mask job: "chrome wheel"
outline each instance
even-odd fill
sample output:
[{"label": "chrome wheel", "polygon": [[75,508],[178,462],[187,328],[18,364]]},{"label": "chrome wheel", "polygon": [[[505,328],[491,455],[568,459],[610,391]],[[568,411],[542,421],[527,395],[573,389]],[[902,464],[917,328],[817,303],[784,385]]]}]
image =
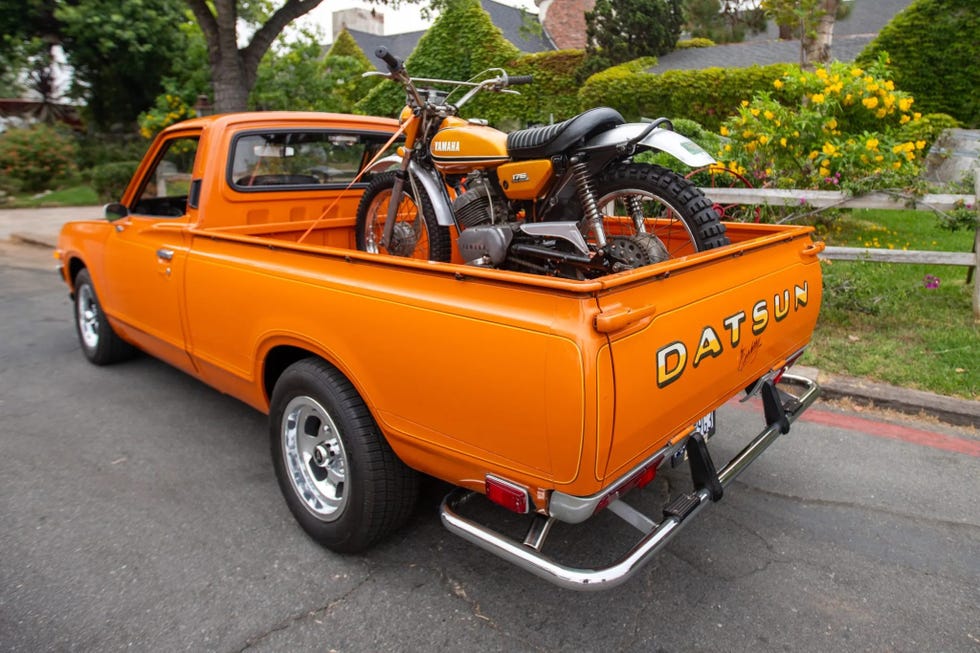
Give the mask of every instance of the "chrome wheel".
[{"label": "chrome wheel", "polygon": [[288,403],[282,417],[281,428],[282,447],[289,481],[305,509],[320,521],[333,521],[340,517],[348,503],[349,493],[348,477],[349,463],[344,444],[336,424],[325,408],[310,396],[297,396]]},{"label": "chrome wheel", "polygon": [[637,188],[626,188],[604,194],[597,203],[604,217],[608,235],[627,235],[650,234],[656,235],[669,257],[657,257],[655,261],[697,250],[696,240],[690,226],[681,218],[682,214],[670,203],[647,189]]},{"label": "chrome wheel", "polygon": [[381,243],[389,205],[392,199],[392,192],[376,195],[368,210],[365,237],[366,251],[373,253],[386,253],[397,256],[420,258],[426,258],[425,253],[428,249],[428,240],[424,222],[417,207],[411,197],[406,194],[402,196],[397,212],[396,222],[393,227],[391,243],[385,248]]},{"label": "chrome wheel", "polygon": [[[364,192],[358,205],[355,234],[358,249],[372,253],[435,261],[450,261],[452,249],[449,227],[439,226],[432,204],[423,187],[407,180],[403,185],[398,183],[394,172],[385,172],[375,177]],[[383,246],[382,241],[389,208],[392,201],[396,201],[395,218],[390,242]],[[403,190],[395,196],[394,190],[397,185]]]},{"label": "chrome wheel", "polygon": [[100,317],[98,304],[91,286],[86,284],[79,287],[76,305],[79,333],[86,348],[93,350],[99,345],[99,327]]},{"label": "chrome wheel", "polygon": [[693,183],[674,172],[658,166],[635,163],[615,166],[603,172],[596,182],[595,195],[607,237],[620,236],[636,237],[646,233],[657,237],[659,243],[637,243],[639,251],[653,244],[657,251],[652,259],[659,259],[665,253],[673,258],[729,244],[725,229],[711,203]]}]

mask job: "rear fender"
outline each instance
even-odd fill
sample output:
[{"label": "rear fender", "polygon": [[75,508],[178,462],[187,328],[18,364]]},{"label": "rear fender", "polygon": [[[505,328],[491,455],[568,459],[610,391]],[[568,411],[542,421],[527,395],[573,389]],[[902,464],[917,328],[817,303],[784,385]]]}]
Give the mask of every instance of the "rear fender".
[{"label": "rear fender", "polygon": [[641,150],[653,150],[665,152],[687,165],[696,168],[713,164],[717,161],[695,142],[669,129],[656,128],[643,135],[651,125],[643,123],[627,123],[601,133],[586,142],[583,150],[599,150],[624,146],[642,136],[634,145]]}]

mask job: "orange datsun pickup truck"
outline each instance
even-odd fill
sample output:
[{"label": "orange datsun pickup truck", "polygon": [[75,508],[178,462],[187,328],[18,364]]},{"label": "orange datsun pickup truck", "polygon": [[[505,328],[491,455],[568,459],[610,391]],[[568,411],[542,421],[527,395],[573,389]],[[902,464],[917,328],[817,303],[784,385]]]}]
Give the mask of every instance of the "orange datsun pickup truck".
[{"label": "orange datsun pickup truck", "polygon": [[[575,589],[606,589],[626,580],[778,437],[818,396],[815,382],[784,373],[808,345],[821,303],[820,250],[804,226],[727,223],[728,245],[593,279],[578,280],[469,266],[455,262],[433,262],[358,251],[355,246],[355,212],[378,155],[392,154],[397,121],[372,117],[300,113],[254,113],[205,117],[172,126],[157,136],[119,203],[106,205],[106,219],[65,224],[56,253],[61,274],[71,290],[81,350],[96,365],[119,361],[138,348],[269,415],[271,447],[280,487],[295,518],[311,536],[336,552],[366,549],[406,521],[416,502],[420,472],[458,486],[442,503],[441,518],[449,530],[547,580]],[[605,508],[640,530],[636,542],[610,565],[578,567],[562,563],[542,551],[553,523],[582,523]],[[761,395],[762,428],[733,460],[718,468],[707,450],[717,408],[737,395]],[[649,484],[660,468],[687,462],[693,487],[670,498],[659,515],[643,515],[624,501],[629,490]],[[527,519],[526,538],[513,537],[469,514],[480,494]]]}]

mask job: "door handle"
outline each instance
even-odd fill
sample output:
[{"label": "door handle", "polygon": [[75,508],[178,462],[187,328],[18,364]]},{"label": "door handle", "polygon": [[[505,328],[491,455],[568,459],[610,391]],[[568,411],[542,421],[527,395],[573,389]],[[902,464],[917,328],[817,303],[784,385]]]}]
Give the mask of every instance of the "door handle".
[{"label": "door handle", "polygon": [[174,255],[174,251],[170,249],[159,248],[156,253],[159,259],[167,261],[171,261]]}]

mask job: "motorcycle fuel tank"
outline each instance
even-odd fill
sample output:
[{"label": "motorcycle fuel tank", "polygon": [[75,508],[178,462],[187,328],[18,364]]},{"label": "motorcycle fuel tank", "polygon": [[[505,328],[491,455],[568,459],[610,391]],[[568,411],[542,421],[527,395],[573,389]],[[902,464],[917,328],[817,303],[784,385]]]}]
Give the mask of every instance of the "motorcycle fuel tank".
[{"label": "motorcycle fuel tank", "polygon": [[440,129],[431,141],[430,154],[437,169],[443,173],[463,173],[477,169],[492,168],[508,161],[505,133],[485,125],[471,123],[463,119],[452,117],[445,119]]}]

